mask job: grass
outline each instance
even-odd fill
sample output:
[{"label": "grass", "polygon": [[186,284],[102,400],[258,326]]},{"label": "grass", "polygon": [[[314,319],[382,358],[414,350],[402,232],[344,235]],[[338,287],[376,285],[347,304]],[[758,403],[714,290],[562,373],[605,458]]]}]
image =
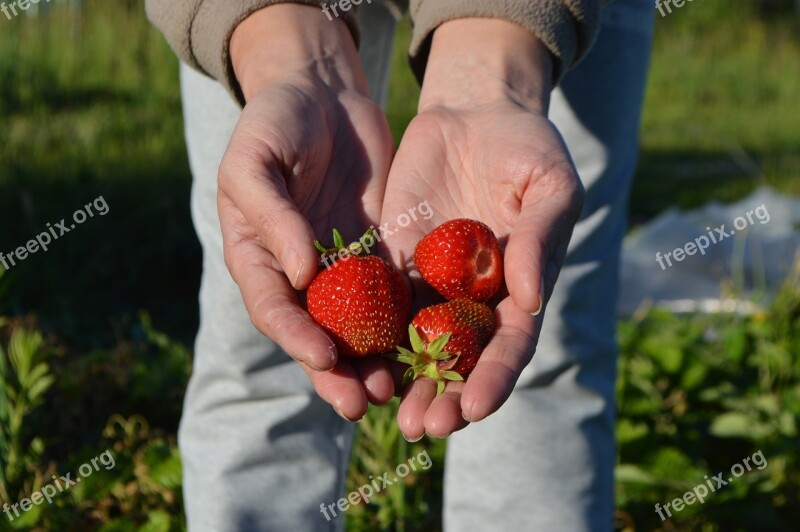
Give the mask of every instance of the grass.
[{"label": "grass", "polygon": [[[118,474],[98,478],[96,486],[65,499],[38,517],[41,528],[65,530],[132,530],[147,524],[149,530],[182,530],[179,463],[175,450],[175,432],[190,362],[189,350],[196,327],[201,254],[191,226],[188,198],[191,179],[185,152],[176,59],[155,29],[144,19],[142,0],[111,3],[88,0],[80,11],[58,3],[44,16],[0,21],[0,251],[10,251],[101,194],[111,208],[102,221],[91,221],[0,277],[0,315],[13,318],[0,328],[0,343],[6,353],[44,363],[53,379],[42,396],[29,397],[25,374],[10,362],[3,371],[2,390],[17,390],[17,403],[25,412],[21,427],[0,411],[3,433],[0,462],[7,493],[24,496],[51,470],[66,471],[109,446],[120,454]],[[799,520],[796,429],[800,403],[797,332],[800,328],[797,280],[792,280],[771,308],[752,318],[677,316],[653,310],[621,323],[618,528],[628,530],[667,527],[653,518],[652,505],[679,495],[706,473],[731,465],[760,448],[771,464],[764,472],[745,476],[741,486],[669,521],[673,528],[712,530],[754,529],[747,516],[763,515],[762,524],[778,531]],[[670,206],[693,207],[711,200],[738,200],[762,183],[800,197],[800,130],[797,126],[796,95],[800,93],[800,21],[787,10],[761,11],[756,3],[697,2],[658,20],[643,120],[641,159],[630,202],[634,222],[644,222]],[[426,440],[410,445],[397,434],[393,406],[372,409],[358,431],[347,491],[426,450],[432,459],[432,469],[410,475],[367,506],[357,506],[348,513],[349,530],[440,530],[445,442]],[[396,142],[415,113],[419,91],[406,65],[405,50],[411,33],[406,21],[398,34],[388,116]]]},{"label": "grass", "polygon": [[712,198],[726,202],[741,198],[763,183],[786,193],[800,196],[800,134],[792,101],[800,91],[800,72],[788,66],[800,62],[800,18],[791,15],[760,12],[754,2],[733,6],[720,2],[704,2],[676,12],[665,18],[657,17],[653,59],[645,101],[641,136],[642,154],[632,193],[631,207],[633,218],[642,222],[673,204],[686,208],[698,206]]},{"label": "grass", "polygon": [[59,3],[43,18],[20,17],[4,24],[0,39],[0,115],[3,125],[0,133],[0,209],[4,222],[0,226],[0,250],[5,252],[22,245],[44,229],[46,223],[59,220],[102,193],[112,210],[102,223],[87,223],[55,245],[8,272],[4,281],[16,287],[1,298],[0,311],[20,314],[35,310],[53,329],[80,347],[108,344],[114,338],[100,332],[109,318],[150,308],[155,320],[188,342],[196,325],[196,291],[199,284],[200,250],[190,225],[188,200],[191,178],[186,159],[177,72],[178,63],[157,31],[144,19],[141,1],[112,4],[89,1],[84,11],[74,11]]}]

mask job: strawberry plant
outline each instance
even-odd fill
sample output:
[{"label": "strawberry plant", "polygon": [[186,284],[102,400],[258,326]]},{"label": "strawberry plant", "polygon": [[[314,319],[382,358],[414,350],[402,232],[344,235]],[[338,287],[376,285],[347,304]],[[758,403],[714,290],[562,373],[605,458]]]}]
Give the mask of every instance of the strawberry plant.
[{"label": "strawberry plant", "polygon": [[19,322],[11,324],[4,318],[0,318],[0,338],[8,338],[7,347],[0,346],[0,498],[5,502],[14,501],[40,488],[50,469],[41,470],[37,466],[44,450],[44,440],[29,430],[30,416],[43,406],[45,393],[54,383],[47,360],[52,353],[46,346],[41,333],[25,327]]},{"label": "strawberry plant", "polygon": [[[619,409],[617,432],[620,462],[617,468],[617,495],[622,529],[705,529],[790,530],[800,519],[800,458],[800,357],[800,269],[768,309],[747,317],[732,315],[692,315],[680,316],[661,310],[648,310],[620,325],[621,354],[617,390]],[[671,501],[721,471],[725,471],[760,450],[768,463],[763,469],[750,471],[707,498],[702,505],[687,506],[663,523],[653,509],[655,504]]]}]

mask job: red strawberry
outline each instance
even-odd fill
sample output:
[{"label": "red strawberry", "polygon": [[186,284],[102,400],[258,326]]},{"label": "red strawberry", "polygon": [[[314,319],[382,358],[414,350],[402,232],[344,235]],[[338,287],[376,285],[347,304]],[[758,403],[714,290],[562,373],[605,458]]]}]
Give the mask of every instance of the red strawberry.
[{"label": "red strawberry", "polygon": [[495,328],[495,322],[493,312],[487,305],[464,298],[425,308],[415,316],[409,328],[409,334],[413,351],[398,346],[399,354],[389,355],[394,359],[411,365],[404,377],[404,382],[410,382],[421,376],[426,376],[437,382],[437,393],[443,391],[446,380],[464,380],[474,368],[483,350],[488,343]]},{"label": "red strawberry", "polygon": [[346,247],[338,231],[334,230],[335,248],[325,249],[318,242],[314,243],[323,253],[326,268],[317,274],[307,291],[307,307],[312,318],[332,336],[341,355],[357,357],[388,352],[404,341],[411,308],[410,292],[398,271],[382,258],[374,256],[366,256],[365,246],[355,243]]},{"label": "red strawberry", "polygon": [[442,224],[422,238],[416,246],[414,257],[415,264],[425,281],[447,299],[466,297],[479,301],[486,301],[497,293],[503,283],[503,267],[502,256],[496,236],[489,227],[478,221],[466,219],[455,219]]}]

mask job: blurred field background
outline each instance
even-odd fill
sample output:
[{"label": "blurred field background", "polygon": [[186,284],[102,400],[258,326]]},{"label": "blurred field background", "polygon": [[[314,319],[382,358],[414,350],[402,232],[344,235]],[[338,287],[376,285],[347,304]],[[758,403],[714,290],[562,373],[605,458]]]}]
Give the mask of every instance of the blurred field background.
[{"label": "blurred field background", "polygon": [[[8,252],[102,194],[111,210],[103,219],[94,218],[0,276],[0,406],[0,500],[14,503],[108,448],[116,454],[116,465],[11,522],[0,518],[0,529],[41,530],[167,531],[183,529],[180,466],[175,439],[196,326],[201,253],[191,225],[188,202],[191,179],[184,149],[176,58],[144,17],[142,0],[86,1],[82,5],[54,2],[47,13],[0,21],[0,251]],[[797,432],[800,401],[800,273],[789,279],[779,297],[753,316],[678,316],[649,308],[620,323],[617,518],[619,530],[793,530],[800,521],[800,439]],[[642,133],[642,157],[631,199],[632,223],[643,223],[669,206],[694,207],[713,199],[728,201],[743,197],[763,183],[800,197],[800,18],[791,0],[706,1],[691,3],[658,20]],[[411,474],[368,505],[349,510],[348,530],[440,531],[445,442],[425,440],[410,445],[398,434],[391,407],[376,409],[359,426],[348,492],[426,448],[435,463],[430,471]],[[662,522],[652,509],[761,450],[768,467],[748,473],[724,490]],[[404,63],[409,30],[407,21],[400,31],[388,114],[396,140],[414,114],[418,90]]]}]

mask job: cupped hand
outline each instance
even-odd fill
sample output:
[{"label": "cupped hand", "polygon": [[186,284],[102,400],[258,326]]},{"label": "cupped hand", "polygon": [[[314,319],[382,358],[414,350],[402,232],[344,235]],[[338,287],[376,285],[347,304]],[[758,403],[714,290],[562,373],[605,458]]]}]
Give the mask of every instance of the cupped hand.
[{"label": "cupped hand", "polygon": [[[446,90],[423,88],[420,112],[407,129],[391,168],[381,222],[393,222],[411,207],[427,201],[433,214],[429,219],[419,218],[384,241],[395,263],[413,278],[419,303],[432,302],[413,264],[413,250],[422,236],[446,220],[469,217],[484,222],[494,230],[504,249],[504,272],[507,291],[496,299],[496,332],[466,382],[448,382],[444,392],[437,397],[435,384],[427,378],[418,379],[404,389],[397,424],[407,439],[416,440],[426,433],[441,438],[495,412],[508,398],[521,373],[532,359],[541,325],[543,307],[560,270],[573,229],[582,209],[583,189],[562,138],[546,116],[546,98],[535,103],[503,89],[494,93],[490,83],[474,97],[465,97],[463,89],[452,99]],[[436,61],[436,35],[431,60]],[[475,80],[461,79],[467,85]]]},{"label": "cupped hand", "polygon": [[[370,100],[352,39],[342,22],[332,26],[327,20],[306,43],[280,47],[281,54],[298,55],[294,63],[285,56],[274,62],[275,47],[259,41],[269,35],[294,35],[298,33],[270,31],[296,24],[307,32],[318,9],[292,5],[275,5],[256,13],[239,26],[231,45],[236,71],[247,101],[219,169],[218,205],[226,264],[239,287],[253,324],[304,367],[317,393],[347,419],[361,419],[369,402],[383,403],[394,395],[394,386],[385,361],[378,358],[360,359],[340,358],[330,337],[313,321],[302,305],[302,294],[318,272],[319,256],[313,245],[315,238],[330,244],[333,227],[354,240],[379,219],[393,147],[387,124],[380,107]],[[278,73],[276,64],[293,65],[287,71]],[[246,50],[237,57],[236,49]]]}]

